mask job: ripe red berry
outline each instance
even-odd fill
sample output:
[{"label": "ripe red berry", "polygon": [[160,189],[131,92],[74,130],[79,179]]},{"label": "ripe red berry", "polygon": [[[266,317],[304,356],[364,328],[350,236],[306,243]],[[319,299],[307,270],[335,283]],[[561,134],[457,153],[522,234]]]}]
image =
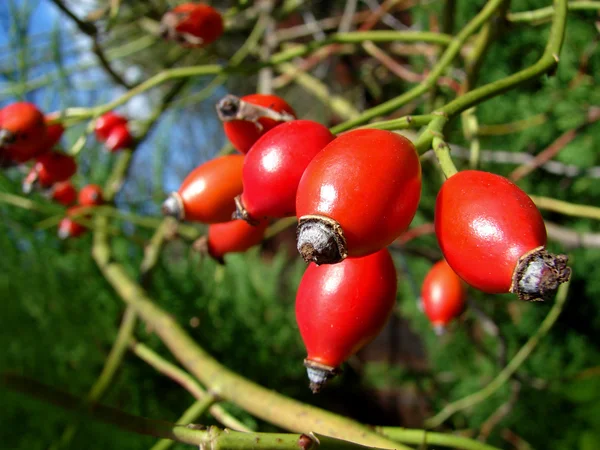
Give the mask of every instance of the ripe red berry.
[{"label": "ripe red berry", "polygon": [[296,199],[296,194],[300,180],[304,171],[312,159],[330,142],[335,138],[326,127],[316,122],[305,120],[296,120],[281,125],[268,132],[257,141],[245,158],[243,169],[243,193],[237,200],[237,207],[236,217],[252,223],[265,217],[278,218],[295,215]]},{"label": "ripe red berry", "polygon": [[231,253],[242,253],[254,246],[259,244],[263,240],[266,228],[268,227],[268,222],[264,221],[255,226],[250,225],[242,220],[234,220],[228,222],[213,224],[208,227],[208,235],[194,242],[194,249],[201,252],[206,252],[219,263],[224,264],[224,255]]},{"label": "ripe red berry", "polygon": [[75,174],[77,167],[74,158],[66,154],[58,152],[48,152],[38,157],[35,163],[26,177],[23,183],[23,191],[27,193],[31,192],[36,185],[41,188],[49,188],[55,183],[68,180]]},{"label": "ripe red berry", "polygon": [[76,201],[77,197],[77,192],[75,188],[70,181],[65,181],[57,183],[52,187],[51,194],[51,199],[58,203],[63,205],[68,206],[72,204]]},{"label": "ripe red berry", "polygon": [[217,111],[219,118],[223,121],[224,131],[227,137],[235,148],[242,153],[247,153],[255,142],[264,134],[279,124],[296,119],[296,114],[290,105],[281,98],[275,95],[259,94],[251,94],[241,98],[231,95],[224,97],[217,105]]},{"label": "ripe red berry", "polygon": [[75,221],[72,216],[76,215],[78,211],[83,207],[80,206],[76,206],[68,209],[67,212],[67,216],[62,219],[58,226],[58,236],[60,239],[75,238],[81,235],[87,231],[87,228],[83,225]]},{"label": "ripe red berry", "polygon": [[296,203],[296,213],[299,219],[297,248],[305,260],[323,264],[337,263],[347,256],[363,256],[374,252],[388,245],[409,226],[416,211],[420,197],[421,185],[421,169],[418,155],[413,144],[403,136],[387,131],[371,129],[362,129],[348,132],[338,137],[323,149],[309,164],[299,184]]},{"label": "ripe red berry", "polygon": [[466,300],[466,291],[465,284],[450,267],[444,259],[434,264],[424,279],[421,291],[421,295],[424,311],[437,332],[441,332],[447,324],[460,315],[464,309]]},{"label": "ripe red berry", "polygon": [[570,275],[566,255],[555,256],[545,250],[547,236],[542,216],[530,198],[522,190],[505,178],[491,173],[479,171],[462,171],[451,177],[444,183],[437,196],[435,212],[435,226],[438,242],[448,263],[457,274],[471,286],[488,293],[514,293],[524,300],[546,299],[553,296],[560,283],[567,281]]},{"label": "ripe red berry", "polygon": [[296,300],[296,317],[301,335],[308,353],[305,363],[313,392],[317,392],[328,380],[339,372],[338,366],[377,336],[391,314],[395,304],[397,283],[396,273],[392,259],[386,248],[370,255],[359,258],[348,258],[338,264],[319,266],[310,263],[299,285]]},{"label": "ripe red berry", "polygon": [[209,161],[199,166],[190,173],[185,179],[177,192],[172,193],[163,204],[162,210],[163,214],[172,216],[178,219],[206,223],[217,223],[230,221],[235,210],[235,197],[242,192],[242,170],[244,159],[244,155],[227,155]]},{"label": "ripe red berry", "polygon": [[103,142],[107,140],[111,131],[117,126],[122,125],[126,125],[128,121],[125,117],[113,112],[107,112],[96,120],[95,126],[94,130],[98,141]]},{"label": "ripe red berry", "polygon": [[103,192],[101,187],[94,184],[90,184],[83,187],[80,191],[78,197],[78,203],[83,206],[90,206],[101,205],[103,202]]},{"label": "ripe red berry", "polygon": [[19,164],[27,161],[39,154],[40,149],[43,145],[46,132],[46,126],[42,112],[34,104],[23,102],[18,102],[9,105],[0,110],[0,150],[3,154],[3,159],[7,159]]},{"label": "ripe red berry", "polygon": [[210,44],[219,38],[222,34],[224,30],[223,20],[221,14],[215,9],[208,5],[200,3],[185,3],[177,6],[163,15],[161,22],[161,28],[160,33],[164,38],[175,41],[188,48],[201,47]]},{"label": "ripe red berry", "polygon": [[129,148],[133,143],[133,139],[126,124],[118,124],[111,129],[109,133],[105,143],[105,147],[108,151],[112,152],[116,152],[123,149]]}]

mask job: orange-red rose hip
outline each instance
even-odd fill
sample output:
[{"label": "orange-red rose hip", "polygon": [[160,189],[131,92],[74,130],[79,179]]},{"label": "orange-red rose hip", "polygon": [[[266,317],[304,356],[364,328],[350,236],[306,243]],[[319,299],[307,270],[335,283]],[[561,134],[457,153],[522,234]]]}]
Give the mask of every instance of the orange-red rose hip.
[{"label": "orange-red rose hip", "polygon": [[450,267],[444,259],[434,264],[427,274],[423,282],[421,292],[422,304],[425,312],[437,333],[441,333],[447,324],[460,315],[464,309],[466,300],[466,289],[465,284]]},{"label": "orange-red rose hip", "polygon": [[388,245],[409,226],[417,209],[421,188],[421,169],[418,155],[414,146],[406,137],[387,131],[372,129],[349,131],[338,137],[328,145],[311,161],[303,175],[297,191],[296,212],[299,219],[297,248],[307,262],[313,261],[319,264],[337,263],[347,256],[362,256],[375,252]]},{"label": "orange-red rose hip", "polygon": [[223,20],[221,14],[215,9],[208,5],[200,3],[183,3],[164,14],[161,20],[161,26],[160,33],[164,38],[175,41],[188,48],[199,47],[210,44],[219,38],[222,34],[224,30]]},{"label": "orange-red rose hip", "polygon": [[177,192],[172,193],[163,204],[163,214],[173,216],[181,220],[186,220],[211,224],[230,221],[235,208],[235,197],[242,193],[242,169],[245,155],[228,155],[211,160],[194,169],[185,179]]},{"label": "orange-red rose hip", "polygon": [[339,372],[338,366],[376,337],[385,324],[391,313],[395,304],[397,283],[394,265],[388,250],[384,249],[367,256],[358,258],[348,258],[338,264],[318,266],[314,264],[309,265],[300,283],[296,298],[296,318],[308,355],[305,361],[311,389],[316,393],[332,377]]},{"label": "orange-red rose hip", "polygon": [[311,160],[329,143],[336,137],[325,126],[317,122],[306,120],[296,120],[282,124],[271,130],[260,138],[245,157],[243,169],[243,192],[237,201],[236,217],[246,220],[250,223],[267,217],[278,218],[296,215],[296,194],[301,177]]},{"label": "orange-red rose hip", "polygon": [[224,131],[227,137],[235,148],[242,153],[247,153],[255,142],[263,135],[276,126],[286,121],[295,120],[296,114],[290,105],[281,98],[275,95],[259,94],[252,94],[240,98],[233,95],[227,95],[217,105],[217,112],[219,117],[223,122]]},{"label": "orange-red rose hip", "polygon": [[533,202],[526,193],[505,178],[488,172],[470,170],[457,173],[444,182],[437,196],[435,212],[435,229],[439,245],[450,267],[468,284],[486,293],[514,293],[524,300],[537,300],[551,298],[560,284],[567,281],[570,275],[566,256],[549,254],[545,249],[547,237],[543,218]]}]

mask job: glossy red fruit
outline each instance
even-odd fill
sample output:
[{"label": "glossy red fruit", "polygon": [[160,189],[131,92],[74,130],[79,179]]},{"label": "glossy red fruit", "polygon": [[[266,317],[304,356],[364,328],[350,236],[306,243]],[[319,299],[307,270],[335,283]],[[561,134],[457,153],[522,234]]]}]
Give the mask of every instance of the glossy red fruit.
[{"label": "glossy red fruit", "polygon": [[77,165],[73,157],[60,152],[48,152],[38,157],[35,163],[26,177],[23,183],[23,192],[30,193],[35,186],[42,188],[49,188],[55,183],[68,180],[76,173]]},{"label": "glossy red fruit", "polygon": [[182,220],[199,222],[211,224],[212,223],[229,222],[235,209],[235,197],[242,193],[242,171],[244,159],[244,155],[228,155],[208,161],[196,168],[186,177],[178,191],[171,194],[163,204],[162,208],[163,214],[172,216]]},{"label": "glossy red fruit", "polygon": [[133,138],[127,126],[128,125],[116,125],[109,133],[108,137],[105,143],[105,147],[108,151],[112,152],[116,152],[120,150],[130,148],[133,143]]},{"label": "glossy red fruit", "polygon": [[67,210],[67,217],[62,219],[58,226],[58,236],[60,239],[75,238],[80,236],[86,232],[87,228],[83,225],[75,221],[72,217],[77,214],[82,207],[80,206],[75,206]]},{"label": "glossy red fruit", "polygon": [[224,97],[217,105],[217,111],[219,118],[223,121],[224,131],[228,139],[237,150],[243,153],[247,153],[255,142],[264,134],[279,124],[296,119],[296,114],[290,105],[281,98],[275,95],[259,94],[251,94],[241,98],[231,95]]},{"label": "glossy red fruit", "polygon": [[219,38],[222,34],[224,30],[224,24],[221,14],[215,9],[208,5],[200,3],[185,3],[177,6],[163,15],[161,22],[161,26],[160,33],[164,38],[175,41],[188,48],[201,47],[210,44]]},{"label": "glossy red fruit", "polygon": [[42,112],[33,104],[25,102],[18,102],[9,105],[0,110],[0,150],[3,154],[3,158],[11,160],[17,163],[23,163],[33,158],[38,155],[42,146],[43,146],[46,133],[46,126]]},{"label": "glossy red fruit", "polygon": [[65,181],[57,183],[52,187],[51,196],[52,200],[63,205],[68,206],[74,203],[77,199],[77,192],[75,188],[70,181]]},{"label": "glossy red fruit", "polygon": [[298,188],[296,204],[296,213],[299,218],[297,248],[305,260],[323,264],[337,263],[347,256],[363,256],[374,252],[388,245],[408,227],[418,207],[421,189],[421,169],[418,155],[414,146],[407,138],[392,132],[373,129],[362,129],[348,132],[338,137],[327,146],[311,161],[303,175]]},{"label": "glossy red fruit", "polygon": [[266,230],[268,226],[268,222],[264,221],[255,226],[250,225],[242,220],[234,220],[228,222],[213,224],[208,227],[208,233],[206,237],[200,239],[194,243],[194,248],[198,251],[205,252],[220,263],[224,264],[224,255],[231,253],[241,253],[262,242]]},{"label": "glossy red fruit", "polygon": [[448,263],[457,274],[471,286],[488,293],[500,293],[513,292],[524,300],[538,300],[552,297],[560,283],[567,281],[570,275],[566,255],[552,255],[545,250],[546,232],[542,216],[528,195],[504,177],[483,171],[462,171],[451,177],[444,183],[437,196],[435,214],[435,226],[438,242]]},{"label": "glossy red fruit", "polygon": [[55,123],[53,124],[48,124],[46,127],[46,136],[43,148],[43,151],[50,151],[59,143],[61,138],[64,133],[65,129],[63,125],[59,123]]},{"label": "glossy red fruit", "polygon": [[316,122],[305,120],[296,120],[281,125],[268,132],[257,141],[245,158],[243,170],[243,194],[236,200],[238,208],[235,216],[251,223],[267,217],[274,218],[280,218],[295,215],[296,199],[296,194],[301,177],[311,160],[330,142],[336,137],[326,127]]},{"label": "glossy red fruit", "polygon": [[441,260],[434,264],[427,274],[423,282],[421,293],[422,303],[425,313],[437,332],[441,332],[447,324],[460,315],[465,307],[467,294],[465,284],[451,268],[445,260]]},{"label": "glossy red fruit", "polygon": [[300,332],[308,353],[305,363],[313,392],[318,392],[327,380],[339,372],[338,366],[350,356],[374,339],[384,326],[395,305],[397,284],[396,273],[392,259],[387,248],[367,256],[358,258],[348,258],[338,264],[319,266],[310,263],[301,281],[296,298],[296,317]]},{"label": "glossy red fruit", "polygon": [[111,131],[117,126],[126,125],[128,121],[126,118],[114,112],[107,112],[96,120],[94,130],[98,141],[103,142],[107,140]]},{"label": "glossy red fruit", "polygon": [[103,192],[101,187],[94,184],[90,184],[83,187],[80,191],[78,197],[78,203],[83,206],[92,206],[101,205],[103,202]]}]

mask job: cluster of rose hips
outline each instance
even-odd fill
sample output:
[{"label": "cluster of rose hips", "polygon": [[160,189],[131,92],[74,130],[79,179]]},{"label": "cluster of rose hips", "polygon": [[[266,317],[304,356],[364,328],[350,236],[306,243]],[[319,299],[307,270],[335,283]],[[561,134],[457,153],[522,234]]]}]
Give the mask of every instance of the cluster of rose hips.
[{"label": "cluster of rose hips", "polygon": [[[305,362],[312,391],[316,392],[336,373],[343,362],[374,338],[386,324],[396,302],[397,274],[387,247],[408,228],[417,210],[421,193],[421,168],[418,153],[410,140],[393,132],[374,129],[357,129],[334,136],[323,124],[308,120],[298,120],[292,107],[275,95],[254,94],[240,98],[229,94],[218,103],[217,112],[229,140],[241,154],[218,157],[194,169],[163,204],[163,213],[179,219],[209,224],[207,236],[194,245],[222,263],[225,254],[244,251],[261,242],[271,220],[294,216],[298,218],[297,249],[308,265],[296,296],[296,318],[308,354]],[[565,255],[554,256],[545,250],[546,234],[543,218],[529,197],[504,177],[481,171],[462,171],[448,179],[439,191],[435,211],[435,232],[445,260],[435,264],[423,283],[422,298],[425,313],[438,330],[458,315],[465,306],[465,284],[487,293],[513,292],[526,301],[550,298],[570,274]],[[77,171],[72,157],[52,150],[64,130],[30,104],[18,102],[0,111],[0,161],[4,166],[36,160],[23,185],[27,192],[35,187],[50,192],[55,200],[67,205],[74,201],[75,189],[65,182]],[[161,34],[187,47],[200,47],[216,40],[223,33],[223,21],[219,12],[204,4],[184,3],[167,12],[161,20]],[[111,112],[96,120],[96,138],[111,152],[130,146],[133,141],[125,118]],[[102,204],[102,193],[97,186],[88,186],[79,193],[79,207]],[[74,236],[86,230],[68,216],[59,227],[60,236]]]},{"label": "cluster of rose hips", "polygon": [[[328,379],[338,373],[340,364],[374,338],[384,326],[394,307],[396,298],[396,270],[386,247],[407,229],[417,210],[421,191],[421,168],[417,150],[407,138],[393,132],[374,129],[358,129],[335,136],[323,125],[309,120],[297,120],[294,110],[278,96],[255,94],[240,98],[228,95],[217,104],[217,111],[229,140],[241,154],[217,158],[196,168],[163,204],[163,212],[179,219],[211,223],[204,246],[211,255],[220,260],[226,252],[243,251],[259,242],[269,220],[297,216],[297,249],[309,265],[299,286],[296,299],[296,317],[308,354],[305,363],[313,391],[318,391]],[[445,181],[437,199],[435,219],[436,234],[445,259],[434,267],[423,285],[423,307],[436,328],[445,325],[463,310],[465,299],[464,282],[486,293],[512,292],[527,300],[549,298],[570,275],[565,256],[553,256],[545,250],[546,234],[542,217],[528,196],[505,178],[482,171],[464,171]]]},{"label": "cluster of rose hips", "polygon": [[[86,217],[82,209],[103,204],[102,189],[96,185],[86,185],[78,192],[70,180],[77,171],[77,163],[73,157],[55,148],[58,144],[65,130],[57,114],[44,115],[36,105],[25,102],[16,102],[0,109],[0,166],[4,168],[32,163],[22,183],[23,191],[27,194],[37,190],[52,200],[67,207],[66,215],[58,225],[58,234],[60,238],[76,237],[81,235],[88,229],[77,221],[77,217]],[[99,141],[104,142],[107,150],[113,152],[130,146],[133,140],[127,127],[128,119],[111,112],[102,116],[96,121],[95,132]]]}]

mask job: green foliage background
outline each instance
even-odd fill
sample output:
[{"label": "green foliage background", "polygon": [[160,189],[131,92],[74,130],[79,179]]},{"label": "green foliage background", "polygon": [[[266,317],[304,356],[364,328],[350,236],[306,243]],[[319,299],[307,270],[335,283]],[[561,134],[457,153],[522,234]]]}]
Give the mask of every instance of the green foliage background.
[{"label": "green foliage background", "polygon": [[[364,400],[375,392],[414,390],[431,415],[445,405],[486,385],[501,368],[496,356],[500,339],[484,334],[480,318],[471,311],[442,338],[435,336],[416,304],[416,290],[431,264],[422,251],[437,251],[435,239],[430,236],[417,239],[395,255],[402,276],[398,298],[399,314],[424,344],[426,367],[416,368],[365,359],[358,370],[352,368],[319,398],[308,396],[302,359],[305,355],[294,320],[294,292],[304,267],[295,254],[284,251],[228,256],[224,268],[193,256],[184,242],[169,242],[153,275],[149,291],[156,301],[177,318],[200,344],[226,366],[263,385],[302,400],[355,414],[368,423],[372,405]],[[91,235],[72,242],[57,242],[54,229],[39,230],[37,224],[48,215],[0,204],[0,370],[12,370],[83,397],[98,375],[114,339],[124,307],[100,274],[90,256]],[[512,449],[500,432],[508,428],[536,449],[600,449],[600,353],[597,338],[600,328],[600,252],[589,248],[569,251],[574,273],[567,306],[552,330],[517,374],[521,386],[516,403],[490,436],[490,443]],[[476,108],[480,124],[503,124],[545,113],[546,122],[512,135],[482,137],[482,148],[515,152],[539,152],[563,133],[582,124],[589,106],[600,106],[600,57],[595,13],[572,13],[559,67],[555,77],[539,79]],[[180,179],[199,162],[215,154],[224,141],[212,112],[212,96],[209,102],[177,107],[167,113],[134,165],[132,175],[116,204],[138,213],[155,215],[167,182],[161,170],[165,166]],[[129,353],[104,402],[134,414],[173,421],[193,402],[188,394]],[[0,428],[2,449],[45,449],[59,437],[65,425],[78,418],[3,389]],[[548,27],[513,24],[503,31],[485,59],[479,83],[494,81],[534,62],[542,53]],[[535,331],[552,305],[519,303],[511,296],[487,296],[471,291],[472,300],[499,326],[510,358]],[[584,204],[599,204],[600,183],[590,177],[564,178],[539,170],[518,183],[526,192]],[[70,448],[98,448],[143,449],[152,445],[153,439],[125,433],[108,426],[85,421]],[[584,127],[556,159],[584,170],[600,165],[600,122]],[[24,95],[23,87],[40,61],[24,56],[15,63],[5,58],[0,66],[4,76],[2,104]],[[83,97],[73,96],[58,42],[47,38],[42,45],[52,50],[55,77],[33,94],[56,105],[47,92],[58,87],[60,107]],[[477,430],[510,397],[509,383],[489,400],[452,418],[448,428]],[[124,234],[114,240],[115,255],[136,274],[149,231],[123,224]],[[27,38],[36,34],[26,26],[33,2],[10,2],[11,40],[7,53],[30,56]],[[83,151],[78,182],[104,182],[112,161],[92,142]],[[432,221],[435,195],[442,181],[432,164],[424,164],[424,195],[414,225]],[[304,117],[331,118],[332,112],[307,97],[299,87],[291,87],[282,92]],[[132,2],[135,6],[125,9],[107,46],[115,47],[143,32],[139,30],[118,34],[144,2]],[[544,213],[547,219],[582,232],[600,231],[595,221]],[[427,29],[430,14],[441,12],[443,2],[435,1],[413,7],[413,22]],[[457,1],[457,30],[482,7],[482,1]],[[2,192],[19,193],[20,174],[12,170],[0,176]],[[252,92],[255,79],[232,79],[226,87],[233,92]],[[229,54],[247,32],[242,30],[218,45],[217,53]],[[135,60],[151,74],[159,69],[148,53],[141,52],[123,63]],[[512,12],[547,6],[545,1],[513,0]],[[315,3],[314,12],[323,17],[343,6],[343,2]],[[385,96],[398,95],[410,86],[396,78],[385,85]],[[218,58],[218,54],[183,55],[178,64],[205,62]],[[225,406],[252,427],[274,430],[230,405]],[[137,338],[164,352],[151,331],[140,325]],[[448,141],[466,146],[458,121],[451,127]],[[507,175],[515,165],[484,163],[483,169]],[[88,104],[106,102],[108,93],[97,86]],[[574,85],[583,53],[589,56],[585,72]],[[416,56],[409,61],[417,72],[426,66],[425,58]],[[343,394],[355,396],[353,409],[338,400]],[[194,80],[188,93],[199,90],[207,80]],[[66,143],[72,145],[81,128],[70,130]],[[384,419],[391,425],[403,426],[396,415]],[[148,11],[150,16],[164,6],[157,0]],[[189,325],[192,318],[199,319],[199,327]],[[564,251],[557,243],[550,244],[553,250]],[[459,169],[468,164],[458,159]]]}]

